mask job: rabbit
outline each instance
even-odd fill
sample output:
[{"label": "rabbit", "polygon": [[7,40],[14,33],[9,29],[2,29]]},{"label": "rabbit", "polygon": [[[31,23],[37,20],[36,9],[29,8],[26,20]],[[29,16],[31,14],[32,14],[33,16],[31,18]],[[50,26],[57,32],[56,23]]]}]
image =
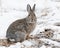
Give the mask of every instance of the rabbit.
[{"label": "rabbit", "polygon": [[[35,12],[35,5],[36,5],[35,3],[32,9],[31,10],[31,6],[28,4],[27,3],[27,8],[28,16],[27,17],[23,19],[19,19],[15,21],[11,24],[10,25],[7,30],[6,37],[8,41],[13,42],[21,42],[27,39],[30,33],[35,29],[36,25],[36,20],[37,22],[36,16],[34,12]],[[11,40],[14,39],[14,41]]]}]

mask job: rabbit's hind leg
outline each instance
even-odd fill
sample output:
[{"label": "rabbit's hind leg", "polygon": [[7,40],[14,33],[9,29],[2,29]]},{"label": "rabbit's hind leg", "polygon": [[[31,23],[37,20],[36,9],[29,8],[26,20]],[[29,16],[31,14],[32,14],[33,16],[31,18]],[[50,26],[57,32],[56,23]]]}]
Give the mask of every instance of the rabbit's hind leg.
[{"label": "rabbit's hind leg", "polygon": [[15,37],[16,35],[15,41],[17,42],[21,42],[25,40],[26,38],[26,32],[18,31],[16,32],[15,33]]}]

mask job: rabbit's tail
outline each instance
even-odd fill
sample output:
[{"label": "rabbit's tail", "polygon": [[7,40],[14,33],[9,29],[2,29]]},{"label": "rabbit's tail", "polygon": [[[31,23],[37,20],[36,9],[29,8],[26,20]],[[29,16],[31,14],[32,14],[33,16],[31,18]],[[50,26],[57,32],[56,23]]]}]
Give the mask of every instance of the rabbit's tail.
[{"label": "rabbit's tail", "polygon": [[7,42],[9,41],[6,39],[0,39],[0,46],[6,46],[7,47],[11,45],[11,42]]}]

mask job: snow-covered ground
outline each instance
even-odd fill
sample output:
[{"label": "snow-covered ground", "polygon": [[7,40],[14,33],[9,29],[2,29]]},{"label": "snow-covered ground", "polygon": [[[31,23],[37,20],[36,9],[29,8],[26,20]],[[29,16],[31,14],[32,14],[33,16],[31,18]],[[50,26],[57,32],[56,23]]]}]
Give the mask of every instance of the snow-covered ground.
[{"label": "snow-covered ground", "polygon": [[[60,4],[59,0],[54,1],[56,0],[0,0],[0,38],[4,38],[2,39],[6,38],[5,35],[6,37],[6,33],[7,29],[11,23],[17,20],[17,19],[21,19],[27,17],[28,14],[26,10],[27,10],[26,7],[28,3],[29,5],[30,3],[31,7],[35,4],[36,4],[36,9],[35,13],[37,18],[37,24],[35,30],[30,34],[35,35],[36,35],[40,33],[40,32],[44,32],[44,29],[52,29],[54,31],[53,35],[54,33],[53,37],[49,38],[42,38],[34,40],[35,39],[29,40],[25,40],[24,42],[20,43],[19,42],[14,45],[9,46],[11,47],[0,46],[0,48],[56,48],[54,47],[58,48],[59,47],[60,48],[60,41],[59,43],[60,39],[60,26],[57,25],[60,24]],[[44,43],[48,43],[50,45],[44,45]],[[39,44],[40,40],[41,40],[42,44],[41,42],[42,45]]]}]

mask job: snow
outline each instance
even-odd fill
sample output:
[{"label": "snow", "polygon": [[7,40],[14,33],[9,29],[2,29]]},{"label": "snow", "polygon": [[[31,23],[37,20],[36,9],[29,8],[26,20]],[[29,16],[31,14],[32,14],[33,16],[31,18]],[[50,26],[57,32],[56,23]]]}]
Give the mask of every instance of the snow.
[{"label": "snow", "polygon": [[[60,26],[55,26],[54,24],[58,22],[58,23],[60,22],[60,2],[52,1],[52,0],[1,0],[1,2],[0,2],[1,4],[0,4],[0,38],[3,38],[3,39],[7,37],[5,37],[6,36],[6,32],[9,26],[12,22],[16,21],[17,19],[23,19],[23,18],[26,18],[28,14],[27,9],[26,9],[27,4],[30,4],[32,8],[34,4],[36,4],[36,10],[35,13],[36,13],[36,17],[37,17],[37,24],[35,30],[31,33],[33,35],[39,34],[40,32],[44,31],[45,28],[50,28],[50,29],[53,29],[56,32],[54,33],[55,35],[53,36],[54,39],[60,39],[60,34],[59,33],[60,33]],[[8,48],[19,48],[19,47],[21,48],[24,47],[24,45],[26,46],[25,48],[30,47],[34,43],[31,43],[32,42],[27,40],[27,41],[24,41],[23,43],[17,43],[15,45],[12,45],[9,47]],[[53,41],[49,39],[46,39],[44,40],[43,38],[42,41],[46,42],[45,41],[48,41],[49,43],[54,44],[55,46],[59,46],[60,45],[60,42]],[[41,46],[40,48],[46,48],[46,46],[44,45]],[[3,46],[2,47],[0,46],[0,48],[7,48]],[[51,48],[50,46],[49,48]],[[48,14],[46,15],[46,14]],[[23,45],[23,44],[25,44]]]}]

